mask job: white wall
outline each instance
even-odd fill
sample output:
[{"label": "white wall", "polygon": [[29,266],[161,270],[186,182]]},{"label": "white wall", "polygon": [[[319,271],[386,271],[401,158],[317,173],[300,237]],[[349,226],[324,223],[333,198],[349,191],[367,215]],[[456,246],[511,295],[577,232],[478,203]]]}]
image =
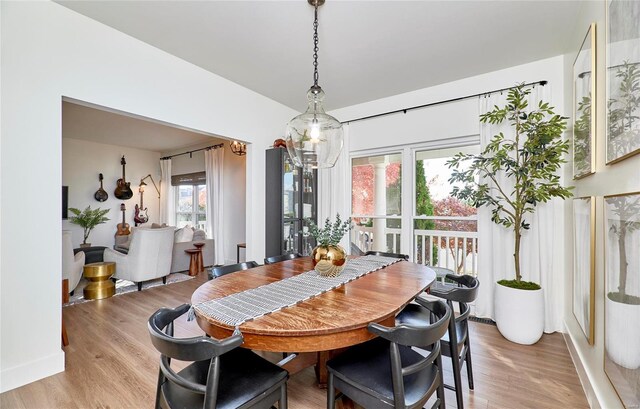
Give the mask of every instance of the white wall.
[{"label": "white wall", "polygon": [[[401,145],[479,134],[478,111],[478,98],[439,105],[422,109],[350,123],[350,152]],[[513,86],[518,83],[548,80],[552,104],[558,107],[564,106],[563,80],[563,56],[551,58],[459,80],[394,96],[331,111],[330,114],[343,121],[376,114],[475,94]]]},{"label": "white wall", "polygon": [[[236,244],[246,242],[246,156],[234,155],[229,147],[229,142],[213,138],[211,143],[204,144],[162,153],[162,157],[204,147],[223,142],[225,151],[224,156],[223,170],[224,174],[223,205],[224,219],[223,232],[225,251],[225,264],[236,264]],[[193,152],[191,157],[187,155],[178,156],[172,159],[172,174],[177,175],[205,171],[204,151]],[[241,260],[244,255],[244,249],[241,253]]]},{"label": "white wall", "polygon": [[[122,213],[119,205],[124,202],[126,207],[125,220],[132,228],[134,224],[135,205],[140,203],[138,188],[141,179],[150,173],[157,183],[160,179],[159,159],[160,153],[156,152],[67,138],[63,126],[62,153],[62,185],[69,186],[69,206],[83,210],[88,206],[92,208],[111,209],[107,216],[111,220],[93,229],[87,241],[95,245],[112,247],[118,223],[122,222]],[[147,178],[143,202],[144,206],[148,209],[149,223],[159,221],[159,199],[151,182]],[[117,179],[122,178],[122,167],[119,160],[124,154],[126,161],[126,177],[134,194],[132,198],[125,202],[114,197]],[[72,231],[72,242],[74,247],[78,247],[83,238],[83,231],[81,227],[64,220],[62,224],[63,229]],[[94,194],[99,187],[98,176],[102,172],[104,177],[103,185],[110,198],[104,202],[95,201]]]},{"label": "white wall", "polygon": [[[640,191],[640,154],[613,165],[605,165],[606,115],[606,86],[605,1],[597,2],[584,2],[581,12],[576,16],[575,23],[576,28],[569,44],[573,45],[573,52],[565,56],[565,108],[569,113],[572,108],[572,66],[591,22],[596,22],[597,47],[596,98],[596,162],[594,174],[573,182],[575,186],[574,195],[578,197],[587,196],[596,196],[596,261],[595,290],[595,340],[593,346],[589,345],[586,338],[573,314],[572,307],[572,280],[573,262],[572,257],[567,257],[565,280],[565,323],[569,340],[575,349],[575,358],[579,359],[578,372],[587,389],[587,396],[592,407],[600,407],[610,409],[621,408],[622,404],[604,372],[604,302],[605,298],[604,259],[604,218],[603,195]],[[572,214],[571,201],[567,201],[565,214],[567,219],[565,238],[569,255],[573,254]],[[567,179],[571,178],[572,163],[569,162],[566,169]],[[639,340],[629,340],[637,343]]]},{"label": "white wall", "polygon": [[[247,159],[247,245],[250,258],[261,259],[264,252],[264,184],[265,150],[296,112],[269,99],[52,2],[1,2],[1,116],[0,185],[4,194],[0,197],[0,240],[3,244],[0,253],[0,393],[63,370],[64,354],[60,346],[61,217],[60,210],[62,177],[61,100],[64,96],[205,132],[252,142]],[[34,258],[33,248],[24,244],[33,241],[35,231],[41,244]]]}]

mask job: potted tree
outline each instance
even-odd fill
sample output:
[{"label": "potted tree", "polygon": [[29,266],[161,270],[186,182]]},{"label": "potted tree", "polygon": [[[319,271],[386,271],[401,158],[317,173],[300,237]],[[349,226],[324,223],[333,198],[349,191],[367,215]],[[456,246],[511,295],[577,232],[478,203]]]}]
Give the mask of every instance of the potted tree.
[{"label": "potted tree", "polygon": [[84,230],[83,242],[79,247],[88,247],[92,245],[86,242],[93,228],[100,224],[104,223],[110,219],[105,216],[109,211],[110,209],[101,210],[100,208],[92,209],[89,206],[82,211],[76,208],[69,208],[69,211],[75,215],[68,218],[71,223],[81,226]]},{"label": "potted tree", "polygon": [[[495,318],[498,328],[503,336],[513,342],[524,344],[532,344],[538,341],[542,335],[544,327],[544,294],[539,284],[523,280],[520,259],[522,232],[531,228],[525,216],[535,212],[537,205],[556,197],[565,199],[571,196],[570,188],[563,187],[557,174],[569,149],[569,141],[562,141],[562,134],[566,128],[566,117],[555,114],[553,106],[541,101],[537,107],[529,108],[527,98],[530,91],[523,84],[509,90],[506,105],[480,115],[480,123],[500,124],[507,121],[513,131],[512,135],[506,136],[501,132],[493,137],[480,154],[457,154],[446,163],[453,171],[449,182],[463,184],[453,188],[451,195],[477,207],[488,206],[492,212],[492,221],[514,232],[513,253],[515,280],[501,280],[496,283],[494,297]],[[470,160],[470,166],[463,170],[458,170],[459,165]]]}]

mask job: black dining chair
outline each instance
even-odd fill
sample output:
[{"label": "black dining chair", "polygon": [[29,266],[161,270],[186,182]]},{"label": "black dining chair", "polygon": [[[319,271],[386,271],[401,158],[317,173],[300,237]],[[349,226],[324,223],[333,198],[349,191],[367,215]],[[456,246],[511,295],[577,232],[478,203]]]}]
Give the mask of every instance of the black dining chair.
[{"label": "black dining chair", "polygon": [[259,266],[258,262],[252,261],[245,262],[229,265],[214,267],[210,270],[209,279],[216,278],[235,272],[239,271],[246,270]]},{"label": "black dining chair", "polygon": [[369,255],[373,255],[380,256],[397,258],[401,258],[407,261],[409,260],[409,256],[404,254],[376,251],[367,251],[364,256]]},{"label": "black dining chair", "polygon": [[[153,314],[148,321],[148,327],[153,345],[160,353],[160,367],[156,395],[155,408],[191,408],[196,409],[269,408],[278,401],[278,409],[287,409],[287,381],[289,376],[287,371],[244,348],[238,348],[243,342],[242,334],[238,330],[231,336],[220,341],[202,336],[189,338],[173,338],[174,320],[187,312],[190,307],[188,303],[174,309],[162,308]],[[179,372],[175,372],[171,367],[171,359],[194,362]]]},{"label": "black dining chair", "polygon": [[[438,283],[431,286],[430,294],[446,300],[448,306],[453,312],[453,302],[458,302],[460,314],[450,321],[448,331],[440,342],[442,354],[451,358],[452,363],[454,386],[444,385],[447,389],[455,390],[458,409],[463,409],[462,383],[461,376],[462,365],[466,363],[469,389],[474,390],[468,322],[470,311],[469,303],[473,302],[477,297],[479,282],[476,278],[466,275],[447,274],[444,278],[456,283],[455,285]],[[429,317],[417,304],[409,304],[396,316],[396,324],[414,325]]]},{"label": "black dining chair", "polygon": [[303,257],[301,254],[297,253],[288,253],[286,254],[268,257],[264,259],[264,261],[265,265],[272,264],[280,262],[294,259]]},{"label": "black dining chair", "polygon": [[[422,408],[436,391],[437,398],[433,407],[445,408],[445,404],[439,339],[446,333],[451,314],[450,308],[441,301],[429,301],[418,298],[417,303],[427,317],[419,322],[415,320],[412,326],[402,324],[392,328],[386,327],[376,323],[369,324],[368,330],[379,337],[351,348],[337,357],[328,361],[327,409],[335,409],[336,389],[360,405],[366,408]],[[425,357],[411,347],[430,348],[431,352]]]}]

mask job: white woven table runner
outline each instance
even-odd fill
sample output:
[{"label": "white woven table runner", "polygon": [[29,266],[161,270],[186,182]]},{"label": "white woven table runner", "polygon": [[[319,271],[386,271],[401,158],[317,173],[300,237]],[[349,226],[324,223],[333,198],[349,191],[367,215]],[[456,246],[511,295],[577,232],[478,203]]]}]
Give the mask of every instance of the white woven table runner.
[{"label": "white woven table runner", "polygon": [[341,274],[337,277],[323,277],[313,270],[272,283],[220,298],[200,303],[193,306],[190,312],[190,320],[196,311],[202,315],[207,316],[231,326],[238,326],[246,322],[299,303],[339,287],[374,271],[381,269],[403,259],[370,255],[348,260]]}]

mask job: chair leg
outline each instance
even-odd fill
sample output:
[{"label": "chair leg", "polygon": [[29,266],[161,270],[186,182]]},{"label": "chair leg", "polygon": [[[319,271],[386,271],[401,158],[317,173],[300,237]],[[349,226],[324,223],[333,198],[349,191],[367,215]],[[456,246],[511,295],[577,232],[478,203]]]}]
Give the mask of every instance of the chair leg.
[{"label": "chair leg", "polygon": [[439,384],[436,391],[436,395],[438,399],[440,409],[446,409],[445,398],[444,381],[442,361],[442,358],[440,354],[436,358],[436,364],[438,368],[438,372]]},{"label": "chair leg", "polygon": [[472,364],[470,348],[470,343],[467,335],[466,346],[466,352],[465,359],[468,379],[469,389],[472,390],[474,389],[473,375],[472,368]]},{"label": "chair leg", "polygon": [[155,405],[155,409],[161,409],[160,402],[160,397],[162,384],[164,383],[164,376],[161,369],[160,368],[159,373],[157,387]]},{"label": "chair leg", "polygon": [[162,277],[163,284],[165,284],[166,286],[167,280],[167,276],[163,276],[165,277]]},{"label": "chair leg", "polygon": [[287,404],[288,406],[287,399],[287,385],[285,381],[281,387],[280,393],[280,397],[278,407],[280,409],[287,409]]},{"label": "chair leg", "polygon": [[139,282],[137,283],[138,291],[142,291],[142,282]]},{"label": "chair leg", "polygon": [[457,347],[454,342],[450,342],[451,350],[451,355],[454,383],[457,405],[457,409],[464,409],[462,390],[461,379],[461,364],[458,352]]},{"label": "chair leg", "polygon": [[335,395],[334,382],[333,375],[330,371],[328,374],[327,389],[327,409],[335,409],[335,399],[336,399]]},{"label": "chair leg", "polygon": [[69,295],[72,296],[74,296],[75,290],[72,290]]}]

